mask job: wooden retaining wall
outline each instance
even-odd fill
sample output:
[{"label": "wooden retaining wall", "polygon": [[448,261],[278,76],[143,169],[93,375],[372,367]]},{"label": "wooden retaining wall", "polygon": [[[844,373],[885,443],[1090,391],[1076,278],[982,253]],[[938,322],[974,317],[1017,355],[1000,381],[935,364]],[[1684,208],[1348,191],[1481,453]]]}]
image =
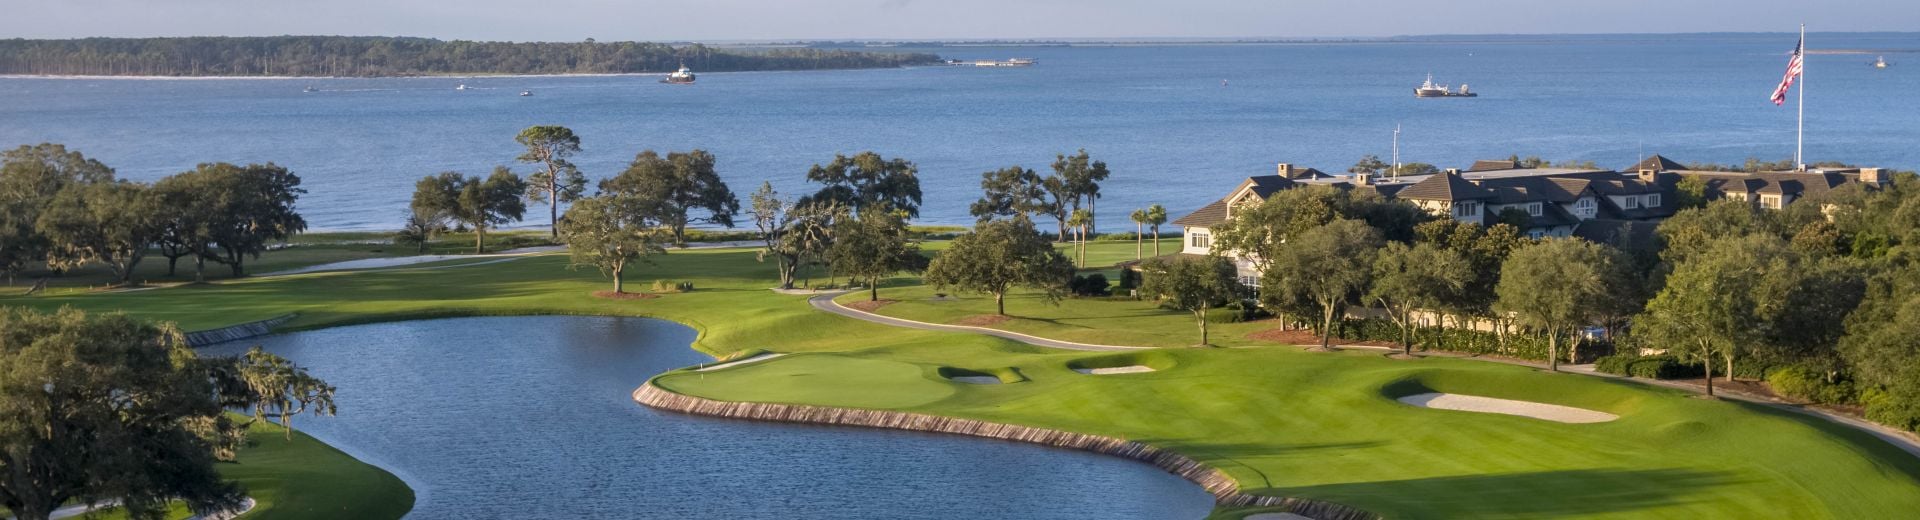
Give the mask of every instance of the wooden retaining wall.
[{"label": "wooden retaining wall", "polygon": [[1380,516],[1344,505],[1308,499],[1242,494],[1233,479],[1224,473],[1180,454],[1141,443],[1102,436],[1014,425],[913,413],[787,404],[719,401],[681,394],[655,387],[650,381],[632,393],[636,402],[657,409],[696,415],[766,421],[866,427],[954,434],[1023,442],[1087,451],[1145,462],[1195,483],[1214,496],[1219,505],[1257,507],[1284,507],[1296,514],[1319,520],[1379,520]]},{"label": "wooden retaining wall", "polygon": [[186,338],[189,345],[195,347],[200,347],[225,342],[251,338],[270,334],[272,328],[293,319],[296,315],[288,314],[264,320],[215,329],[186,333]]}]

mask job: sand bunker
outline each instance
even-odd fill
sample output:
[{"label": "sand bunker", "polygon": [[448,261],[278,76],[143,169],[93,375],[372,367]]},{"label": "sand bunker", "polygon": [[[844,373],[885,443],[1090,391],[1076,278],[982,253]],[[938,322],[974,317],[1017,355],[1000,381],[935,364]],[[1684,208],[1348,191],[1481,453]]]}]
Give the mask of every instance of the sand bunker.
[{"label": "sand bunker", "polygon": [[1001,384],[1002,382],[997,376],[951,376],[947,378],[952,381],[972,384],[987,385]]},{"label": "sand bunker", "polygon": [[1541,403],[1465,395],[1438,393],[1422,393],[1398,398],[1401,403],[1427,408],[1513,415],[1558,422],[1579,424],[1605,422],[1617,419],[1616,415],[1585,409]]},{"label": "sand bunker", "polygon": [[1128,366],[1098,368],[1074,368],[1073,371],[1083,374],[1098,375],[1140,373],[1155,372],[1154,368],[1142,365],[1130,365]]},{"label": "sand bunker", "polygon": [[784,353],[762,353],[740,359],[726,362],[697,369],[695,371],[710,371],[742,365],[760,362],[784,356]]}]

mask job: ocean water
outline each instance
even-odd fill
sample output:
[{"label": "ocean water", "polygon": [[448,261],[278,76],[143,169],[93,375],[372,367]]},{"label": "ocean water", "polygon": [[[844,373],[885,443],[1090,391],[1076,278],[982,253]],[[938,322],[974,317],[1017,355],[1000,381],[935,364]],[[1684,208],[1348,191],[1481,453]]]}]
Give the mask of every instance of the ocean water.
[{"label": "ocean water", "polygon": [[[209,161],[277,162],[301,174],[309,191],[299,204],[314,229],[391,229],[398,226],[415,180],[447,169],[481,175],[517,156],[513,135],[530,124],[566,124],[582,136],[585,150],[576,160],[593,179],[615,175],[638,151],[704,148],[717,155],[721,174],[743,198],[766,180],[788,196],[811,192],[803,173],[837,154],[871,150],[917,162],[926,196],[923,223],[964,224],[981,172],[1016,164],[1045,172],[1055,154],[1085,148],[1113,170],[1099,203],[1104,231],[1129,230],[1128,211],[1158,202],[1177,215],[1215,199],[1245,176],[1271,173],[1278,162],[1342,172],[1364,154],[1389,155],[1393,128],[1400,124],[1402,159],[1452,166],[1519,153],[1623,167],[1655,152],[1684,162],[1790,158],[1794,149],[1795,105],[1773,106],[1768,100],[1794,43],[1793,34],[1714,35],[1444,39],[1415,43],[1025,47],[952,47],[928,50],[953,58],[1037,57],[1041,64],[1028,68],[930,67],[884,70],[702,74],[696,86],[665,85],[650,76],[337,79],[207,79],[179,80],[0,78],[0,146],[59,141],[104,161],[131,179],[153,179]],[[1871,54],[1815,54],[1807,59],[1807,158],[1909,169],[1920,166],[1920,33],[1812,35],[1810,49],[1873,49]],[[1447,84],[1467,83],[1482,96],[1471,99],[1414,99],[1409,91],[1429,73]],[[534,207],[524,225],[544,225],[545,207]],[[1878,71],[1866,64],[1881,53],[1895,65]]]}]

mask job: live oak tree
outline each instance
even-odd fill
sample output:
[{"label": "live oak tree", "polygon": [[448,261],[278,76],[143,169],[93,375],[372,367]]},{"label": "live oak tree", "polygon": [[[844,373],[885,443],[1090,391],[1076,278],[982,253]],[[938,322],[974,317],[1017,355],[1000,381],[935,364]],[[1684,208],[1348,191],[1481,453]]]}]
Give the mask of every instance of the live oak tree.
[{"label": "live oak tree", "polygon": [[240,392],[236,392],[238,402],[229,404],[250,409],[253,420],[239,427],[250,426],[252,422],[275,418],[284,429],[285,437],[290,440],[294,430],[292,422],[294,417],[304,414],[331,416],[338,412],[333,399],[336,388],[323,380],[309,374],[307,370],[282,357],[267,352],[256,346],[243,355],[215,362],[232,366],[229,373]]},{"label": "live oak tree", "polygon": [[775,261],[781,289],[792,289],[797,269],[802,265],[804,248],[801,241],[788,238],[796,232],[794,228],[798,217],[794,203],[781,197],[769,182],[763,182],[762,187],[751,195],[748,214],[753,218],[758,235],[763,244],[756,257],[758,261],[764,262],[771,256]]},{"label": "live oak tree", "polygon": [[484,179],[476,176],[467,176],[451,171],[427,177],[417,183],[411,206],[412,210],[441,213],[471,228],[476,234],[475,253],[485,253],[485,234],[487,229],[510,222],[520,221],[526,208],[520,196],[526,189],[526,183],[504,167],[497,167],[492,175]]},{"label": "live oak tree", "polygon": [[[733,216],[739,212],[740,205],[735,195],[716,172],[714,155],[697,149],[690,152],[671,152],[664,158],[651,150],[641,152],[621,174],[600,183],[600,191],[630,198],[639,203],[653,207],[651,211],[671,232],[674,245],[682,247],[686,245],[685,232],[689,223],[711,223],[731,228],[734,224]],[[691,216],[694,210],[702,211],[706,216]]]},{"label": "live oak tree", "polygon": [[800,200],[799,204],[809,206],[836,204],[849,209],[853,213],[864,217],[868,212],[888,213],[895,211],[905,212],[905,218],[918,218],[922,192],[914,163],[898,158],[887,159],[874,152],[868,151],[852,156],[838,155],[828,164],[811,166],[806,179],[823,186],[819,191]]},{"label": "live oak tree", "polygon": [[1464,289],[1474,276],[1466,259],[1454,252],[1424,243],[1411,246],[1398,242],[1389,242],[1379,253],[1373,264],[1372,282],[1368,297],[1387,311],[1392,321],[1400,327],[1404,354],[1411,355],[1413,346],[1412,333],[1413,325],[1412,314],[1416,311],[1432,311]]},{"label": "live oak tree", "polygon": [[47,265],[59,269],[72,269],[94,261],[108,266],[116,283],[129,283],[133,270],[145,256],[160,232],[159,210],[154,191],[146,185],[125,181],[90,184],[75,184],[63,189],[40,215],[36,228],[48,242]]},{"label": "live oak tree", "polygon": [[[852,217],[849,209],[835,202],[828,201],[823,203],[806,204],[794,203],[790,208],[791,221],[780,238],[780,248],[792,252],[796,270],[809,265],[826,265],[831,274],[832,249],[837,223]],[[805,281],[811,283],[810,274]]]},{"label": "live oak tree", "polygon": [[1549,239],[1515,249],[1503,264],[1496,292],[1498,298],[1493,310],[1511,316],[1521,324],[1544,333],[1548,339],[1548,359],[1550,371],[1558,369],[1560,339],[1577,337],[1577,330],[1595,320],[1601,310],[1597,303],[1609,298],[1616,285],[1626,283],[1619,275],[1619,253],[1606,246],[1576,239]]},{"label": "live oak tree", "polygon": [[558,206],[584,196],[586,178],[568,158],[581,151],[579,136],[565,126],[537,125],[526,128],[515,137],[515,141],[525,148],[518,161],[535,165],[539,170],[527,177],[525,195],[532,202],[546,202],[549,206],[552,237],[558,237],[557,221],[559,213]]},{"label": "live oak tree", "polygon": [[200,166],[193,174],[204,176],[196,202],[207,217],[206,228],[208,236],[219,248],[219,253],[207,259],[228,265],[234,277],[245,276],[244,261],[250,258],[257,259],[274,241],[283,241],[307,228],[307,223],[295,209],[297,198],[306,191],[300,188],[301,179],[286,168],[271,163],[240,166],[224,163]]},{"label": "live oak tree", "polygon": [[[1415,230],[1416,242],[1431,244],[1441,249],[1453,252],[1467,260],[1472,276],[1466,287],[1439,302],[1436,310],[1457,316],[1491,316],[1493,303],[1498,299],[1496,290],[1503,264],[1512,251],[1530,242],[1515,227],[1503,224],[1485,226],[1449,219],[1439,219],[1416,225]],[[1438,323],[1444,330],[1445,322],[1444,317]]]},{"label": "live oak tree", "polygon": [[834,223],[832,243],[828,252],[832,272],[866,283],[870,292],[870,300],[877,301],[877,286],[884,277],[903,271],[918,271],[925,267],[927,260],[920,253],[918,244],[909,233],[907,213],[902,210],[876,211],[870,210],[851,218],[843,218]]},{"label": "live oak tree", "polygon": [[1150,230],[1151,234],[1157,238],[1154,244],[1154,256],[1161,256],[1159,236],[1160,238],[1160,226],[1164,224],[1168,221],[1168,216],[1165,208],[1159,204],[1153,204],[1146,209],[1145,222]]},{"label": "live oak tree", "polygon": [[1366,294],[1372,279],[1374,259],[1383,242],[1379,231],[1357,220],[1341,219],[1293,235],[1273,251],[1270,263],[1263,274],[1261,296],[1279,307],[1290,301],[1310,301],[1319,313],[1320,349],[1329,349],[1334,320],[1347,306]]},{"label": "live oak tree", "polygon": [[440,210],[432,208],[410,208],[406,211],[402,228],[394,235],[395,244],[410,244],[415,246],[418,253],[425,254],[431,241],[447,231],[449,217]]},{"label": "live oak tree", "polygon": [[[1104,161],[1092,160],[1085,149],[1080,149],[1073,156],[1059,154],[1051,165],[1055,176],[1059,179],[1064,195],[1070,198],[1072,210],[1079,210],[1084,204],[1090,215],[1097,215],[1097,199],[1101,197],[1100,184],[1108,179],[1111,173]],[[1097,233],[1097,228],[1090,219],[1087,225],[1087,233]]]},{"label": "live oak tree", "polygon": [[30,262],[43,259],[46,253],[46,241],[36,228],[40,215],[59,193],[68,186],[104,183],[114,181],[114,171],[105,165],[58,144],[43,143],[0,152],[0,270],[10,279]]},{"label": "live oak tree", "polygon": [[45,520],[55,508],[75,502],[92,503],[117,502],[133,519],[162,519],[170,500],[180,500],[200,513],[233,508],[242,498],[237,487],[222,480],[214,468],[216,445],[228,443],[232,434],[203,364],[197,361],[178,329],[144,323],[120,314],[89,315],[78,310],[64,309],[48,315],[29,310],[0,310],[0,504],[21,520]]},{"label": "live oak tree", "polygon": [[1035,289],[1050,303],[1057,302],[1065,293],[1074,272],[1073,264],[1041,235],[1028,217],[1016,215],[1011,218],[995,220],[978,225],[973,232],[959,236],[943,251],[932,259],[923,279],[941,289],[953,288],[960,291],[993,294],[998,314],[1006,315],[1004,300],[1006,293],[1017,286]]},{"label": "live oak tree", "polygon": [[1040,209],[1039,205],[1046,195],[1041,184],[1041,179],[1034,171],[1016,165],[995,171],[983,172],[980,184],[984,196],[969,206],[970,214],[983,223],[997,217],[1005,217],[1018,215],[1027,216]]},{"label": "live oak tree", "polygon": [[1142,284],[1139,290],[1142,295],[1151,296],[1165,306],[1191,313],[1196,321],[1200,334],[1199,347],[1209,343],[1206,315],[1212,309],[1223,305],[1238,295],[1234,265],[1226,259],[1216,256],[1177,256],[1172,258],[1158,257],[1148,260],[1141,265]]},{"label": "live oak tree", "polygon": [[662,236],[653,207],[649,202],[618,194],[604,194],[577,200],[560,222],[561,235],[569,249],[573,267],[588,266],[594,267],[613,279],[615,295],[623,292],[623,273],[635,262],[646,261],[651,255],[666,254],[662,245],[668,237]]}]

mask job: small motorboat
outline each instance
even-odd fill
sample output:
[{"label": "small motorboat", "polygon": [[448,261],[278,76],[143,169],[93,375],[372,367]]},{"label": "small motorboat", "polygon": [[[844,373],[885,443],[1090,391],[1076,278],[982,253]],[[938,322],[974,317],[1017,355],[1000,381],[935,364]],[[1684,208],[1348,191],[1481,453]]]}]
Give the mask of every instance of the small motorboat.
[{"label": "small motorboat", "polygon": [[312,86],[308,86],[304,88],[303,92],[308,93],[312,93],[317,92],[320,90]]},{"label": "small motorboat", "polygon": [[1884,58],[1884,56],[1879,56],[1872,64],[1873,67],[1879,69],[1884,69],[1888,67],[1888,63]]},{"label": "small motorboat", "polygon": [[470,89],[465,85],[465,84],[461,84],[457,86],[455,90],[462,91]]},{"label": "small motorboat", "polygon": [[522,97],[528,97],[533,95],[533,93],[529,90],[522,90],[518,95]]}]

